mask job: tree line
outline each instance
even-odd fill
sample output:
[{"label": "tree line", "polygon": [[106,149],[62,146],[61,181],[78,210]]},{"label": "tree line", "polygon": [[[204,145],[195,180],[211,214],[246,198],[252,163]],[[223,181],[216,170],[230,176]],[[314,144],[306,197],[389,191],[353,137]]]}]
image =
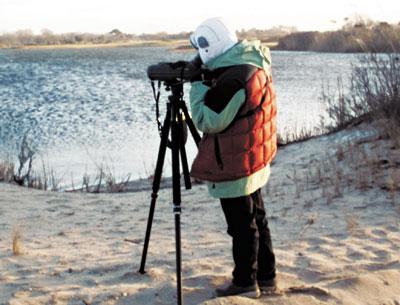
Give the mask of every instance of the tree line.
[{"label": "tree line", "polygon": [[332,52],[400,52],[400,23],[396,24],[390,24],[386,22],[376,22],[368,20],[363,20],[355,23],[351,22],[344,25],[341,29],[336,31],[320,32],[313,31],[307,32],[298,32],[290,34],[280,38],[276,49],[280,50],[301,51]]},{"label": "tree line", "polygon": [[[100,44],[123,43],[142,41],[165,41],[184,40],[189,41],[190,32],[183,32],[172,34],[166,32],[162,32],[151,34],[128,34],[116,29],[104,34],[82,33],[72,33],[54,34],[51,30],[45,29],[38,34],[34,34],[31,30],[21,30],[11,33],[5,33],[0,36],[0,47],[5,48],[16,48],[26,46],[48,46],[86,44]],[[264,30],[256,29],[242,30],[237,32],[240,39],[248,38],[252,38],[267,42],[268,41],[276,41],[281,37],[297,30],[292,27],[279,26]]]},{"label": "tree line", "polygon": [[[299,31],[294,27],[278,26],[263,30],[254,28],[247,30],[243,29],[237,32],[239,39],[257,39],[267,43],[278,42],[274,49],[294,51],[339,52],[400,52],[400,23],[396,24],[390,24],[386,22],[377,22],[363,19],[349,20],[340,30],[323,32],[311,31],[303,32]],[[56,34],[46,28],[39,34],[35,34],[30,30],[20,30],[13,33],[7,33],[0,35],[0,48],[16,48],[26,46],[54,46],[58,45],[97,44],[127,43],[145,41],[169,41],[184,40],[188,43],[190,32],[183,32],[172,34],[166,32],[162,32],[151,34],[128,34],[116,29],[104,34],[82,33],[72,33]]]},{"label": "tree line", "polygon": [[45,29],[39,34],[35,34],[30,30],[21,30],[11,33],[7,33],[0,35],[0,47],[7,48],[15,48],[25,46],[47,46],[66,45],[89,44],[102,44],[121,43],[142,40],[149,40],[148,36],[144,34],[143,35],[127,34],[123,33],[116,28],[108,33],[103,34],[83,33],[70,33],[56,34],[49,30]]}]

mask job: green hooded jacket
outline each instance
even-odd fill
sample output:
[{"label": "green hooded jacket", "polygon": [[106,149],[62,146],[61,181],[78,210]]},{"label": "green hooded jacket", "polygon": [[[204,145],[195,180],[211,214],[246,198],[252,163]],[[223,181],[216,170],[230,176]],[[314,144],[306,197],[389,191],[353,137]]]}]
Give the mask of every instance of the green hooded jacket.
[{"label": "green hooded jacket", "polygon": [[[245,90],[241,89],[236,92],[223,110],[219,113],[214,112],[204,104],[204,98],[206,93],[210,88],[199,81],[192,83],[190,94],[190,103],[193,122],[200,131],[207,133],[217,133],[225,129],[232,122],[240,108],[246,99]],[[270,75],[271,65],[271,59],[269,49],[261,44],[260,41],[248,41],[244,40],[211,61],[207,64],[206,68],[213,70],[219,68],[243,64],[247,64],[262,68]],[[265,185],[268,181],[270,173],[270,167],[268,166],[248,176],[237,180],[222,182],[207,182],[210,195],[216,198],[233,198],[248,195]]]}]

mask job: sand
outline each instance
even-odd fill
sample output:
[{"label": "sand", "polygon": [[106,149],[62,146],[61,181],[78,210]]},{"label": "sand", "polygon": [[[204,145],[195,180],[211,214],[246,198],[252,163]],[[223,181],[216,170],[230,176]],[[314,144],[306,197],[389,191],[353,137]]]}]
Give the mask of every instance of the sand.
[{"label": "sand", "polygon": [[[255,300],[239,296],[220,298],[213,298],[213,289],[230,281],[232,266],[230,239],[226,233],[226,224],[218,201],[207,195],[206,185],[194,185],[193,189],[182,193],[182,224],[183,290],[184,304],[220,305],[225,304],[272,304],[289,305],[338,304],[365,305],[370,304],[400,305],[400,197],[398,175],[400,157],[399,150],[364,126],[281,148],[272,168],[271,182],[263,189],[277,260],[279,289],[275,294]],[[168,187],[159,192],[146,267],[146,275],[138,274],[150,200],[150,190],[119,194],[98,194],[45,192],[0,183],[0,304],[176,304],[174,224],[171,204],[172,194]]]}]

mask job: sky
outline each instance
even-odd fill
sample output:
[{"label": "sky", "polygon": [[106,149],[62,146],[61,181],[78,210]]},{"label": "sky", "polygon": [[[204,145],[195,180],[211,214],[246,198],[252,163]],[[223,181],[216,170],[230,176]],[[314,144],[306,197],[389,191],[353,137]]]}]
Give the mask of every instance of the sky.
[{"label": "sky", "polygon": [[385,21],[396,23],[400,23],[400,0],[336,0],[332,1],[316,0],[304,0],[300,1],[288,0],[269,1],[265,0],[242,1],[226,0],[221,1],[213,0],[191,1],[169,0],[112,0],[0,0],[0,33],[11,32],[24,29],[30,29],[37,33],[44,29],[48,29],[56,33],[77,32],[106,33],[116,28],[123,32],[137,34],[162,32],[177,33],[183,31],[193,31],[204,20],[210,17],[222,17],[235,28],[239,30],[253,28],[266,29],[277,25],[294,26],[301,30],[327,30],[336,29],[342,26],[345,18],[356,14],[368,17],[374,20]]}]

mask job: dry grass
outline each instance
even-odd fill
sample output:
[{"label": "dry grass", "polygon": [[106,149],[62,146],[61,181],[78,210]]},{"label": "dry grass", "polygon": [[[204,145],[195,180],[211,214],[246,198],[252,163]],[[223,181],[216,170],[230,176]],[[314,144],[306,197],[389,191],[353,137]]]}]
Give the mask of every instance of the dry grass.
[{"label": "dry grass", "polygon": [[328,106],[328,113],[331,121],[328,127],[331,130],[339,130],[344,128],[351,124],[356,124],[363,121],[373,122],[378,122],[375,126],[382,135],[392,140],[396,146],[400,146],[400,58],[398,54],[394,53],[388,53],[384,54],[369,54],[360,57],[358,63],[353,66],[350,82],[351,82],[349,92],[345,94],[341,80],[338,81],[336,94],[329,93],[329,89],[323,89],[322,98]]},{"label": "dry grass", "polygon": [[10,182],[13,180],[14,174],[14,170],[15,166],[13,162],[9,161],[0,161],[0,182]]},{"label": "dry grass", "polygon": [[352,235],[355,234],[355,233],[359,227],[359,223],[357,218],[353,215],[348,215],[350,216],[346,216],[345,220],[346,224],[346,228],[348,233]]},{"label": "dry grass", "polygon": [[76,192],[77,191],[83,191],[89,193],[113,193],[124,192],[128,191],[128,187],[131,180],[131,173],[120,177],[116,177],[115,170],[106,164],[97,165],[97,174],[94,175],[94,177],[90,175],[86,172],[83,176],[81,180],[82,183],[80,188],[76,189],[75,184],[71,177],[71,184],[72,188],[68,191]]},{"label": "dry grass", "polygon": [[397,190],[400,189],[400,170],[396,168],[392,168],[389,172],[389,174],[387,178],[387,187],[389,198],[393,204],[395,204],[397,197]]},{"label": "dry grass", "polygon": [[61,189],[61,183],[63,179],[57,173],[53,168],[52,169],[47,161],[47,163],[41,158],[42,165],[40,170],[36,170],[32,169],[33,159],[31,159],[30,164],[30,168],[24,176],[20,174],[14,177],[14,181],[16,181],[19,185],[41,190],[45,190],[58,191]]},{"label": "dry grass", "polygon": [[86,186],[86,190],[88,190],[95,193],[104,192],[114,193],[126,191],[126,189],[130,181],[131,174],[126,175],[125,177],[117,178],[115,169],[107,164],[102,164],[97,166],[98,170],[98,174],[96,176],[94,180],[95,182],[95,186],[91,188],[90,186]]},{"label": "dry grass", "polygon": [[321,132],[325,127],[328,132],[338,131],[353,125],[360,125],[361,132],[365,131],[369,135],[337,145],[332,145],[320,159],[310,160],[309,165],[302,168],[293,167],[293,173],[287,176],[292,181],[293,199],[298,200],[304,197],[302,193],[309,190],[316,189],[320,191],[320,196],[325,199],[327,204],[331,204],[336,198],[340,198],[346,193],[355,191],[363,193],[373,188],[387,191],[389,200],[395,204],[400,188],[400,173],[398,169],[400,162],[400,58],[398,54],[370,54],[360,58],[359,64],[353,66],[350,89],[349,93],[344,93],[342,82],[339,78],[337,85],[339,89],[336,96],[323,93],[323,97],[328,106],[328,112],[331,121],[329,125],[322,122],[319,130],[313,132],[303,129],[299,132],[279,136],[279,144],[283,145],[306,140]]},{"label": "dry grass", "polygon": [[[0,161],[0,182],[13,182],[21,186],[26,186],[30,188],[44,190],[61,191],[64,177],[58,173],[50,166],[49,162],[44,160],[42,156],[39,156],[41,163],[39,168],[33,166],[33,163],[37,160],[35,151],[32,146],[27,135],[22,140],[18,157],[19,163],[17,172],[14,171],[14,163],[9,161]],[[118,178],[115,174],[115,170],[106,164],[95,164],[98,170],[97,174],[92,177],[85,173],[81,180],[82,185],[80,191],[84,191],[92,193],[108,192],[113,193],[126,191],[131,178],[130,174]],[[72,191],[76,191],[73,178],[71,178]]]},{"label": "dry grass", "polygon": [[12,251],[13,255],[20,255],[23,253],[22,248],[22,241],[21,243],[22,235],[22,231],[20,227],[15,227],[12,232]]},{"label": "dry grass", "polygon": [[322,196],[326,198],[327,203],[332,202],[333,198],[341,197],[345,188],[362,191],[376,187],[388,191],[390,200],[395,202],[400,183],[400,174],[398,175],[396,169],[400,163],[400,59],[398,54],[370,54],[360,57],[359,63],[353,67],[350,91],[344,95],[343,84],[339,78],[338,83],[338,91],[336,96],[323,93],[323,98],[328,106],[328,111],[331,121],[328,130],[335,131],[343,129],[349,126],[367,122],[376,131],[375,135],[346,143],[337,146],[333,156],[320,160],[316,166],[316,174],[310,168],[310,173],[315,183],[322,187]]},{"label": "dry grass", "polygon": [[277,137],[278,146],[283,146],[294,143],[299,143],[318,136],[323,134],[324,130],[321,128],[314,128],[314,130],[309,129],[305,127],[303,127],[299,130],[295,129],[295,131],[286,132],[282,134],[278,134]]},{"label": "dry grass", "polygon": [[343,161],[345,157],[343,147],[342,145],[338,145],[336,151],[336,158],[338,162]]},{"label": "dry grass", "polygon": [[325,200],[326,204],[331,204],[338,198],[343,198],[346,193],[354,191],[364,192],[374,188],[388,192],[388,198],[391,202],[395,203],[399,196],[400,184],[400,170],[398,166],[400,163],[400,148],[394,147],[389,139],[383,139],[378,136],[369,137],[337,145],[332,145],[320,159],[312,159],[307,166],[297,167],[294,166],[287,178],[291,181],[293,197],[294,201],[304,197],[303,193],[312,190],[318,190],[319,194]]}]

